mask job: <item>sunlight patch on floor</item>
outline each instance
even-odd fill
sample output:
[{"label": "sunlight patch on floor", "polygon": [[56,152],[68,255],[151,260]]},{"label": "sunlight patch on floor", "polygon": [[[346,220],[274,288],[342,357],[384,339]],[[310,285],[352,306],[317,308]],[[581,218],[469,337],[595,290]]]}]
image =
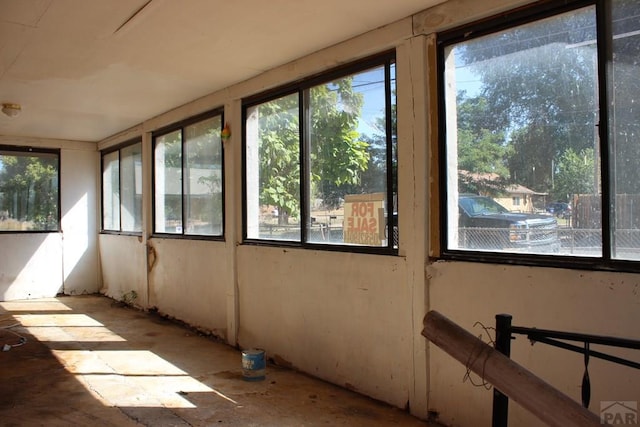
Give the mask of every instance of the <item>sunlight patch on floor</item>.
[{"label": "sunlight patch on floor", "polygon": [[15,312],[26,311],[30,312],[37,311],[71,311],[71,308],[55,299],[40,299],[36,300],[30,300],[10,301],[0,302],[0,308],[1,308],[7,311]]},{"label": "sunlight patch on floor", "polygon": [[17,314],[13,317],[25,327],[86,327],[105,326],[89,316],[82,314],[31,314],[25,315],[21,314]]},{"label": "sunlight patch on floor", "polygon": [[75,327],[67,329],[63,329],[55,327],[43,326],[34,326],[24,328],[37,339],[42,342],[62,342],[66,341],[81,342],[125,342],[126,340],[120,336],[114,333],[107,328],[99,326],[89,327]]},{"label": "sunlight patch on floor", "polygon": [[195,404],[187,399],[190,393],[209,393],[217,398],[241,407],[235,400],[197,380],[180,368],[149,350],[129,348],[130,344],[126,339],[112,331],[102,323],[86,314],[65,313],[73,309],[55,300],[1,302],[0,308],[8,311],[7,321],[18,323],[36,339],[41,342],[48,343],[51,352],[66,370],[98,400],[106,406],[145,408],[197,408]]},{"label": "sunlight patch on floor", "polygon": [[179,368],[150,351],[142,350],[52,350],[53,354],[63,365],[68,372],[77,376],[79,382],[107,406],[135,407],[195,408],[196,406],[183,396],[192,393],[201,392],[213,393],[225,400],[237,405],[236,401],[198,381]]}]

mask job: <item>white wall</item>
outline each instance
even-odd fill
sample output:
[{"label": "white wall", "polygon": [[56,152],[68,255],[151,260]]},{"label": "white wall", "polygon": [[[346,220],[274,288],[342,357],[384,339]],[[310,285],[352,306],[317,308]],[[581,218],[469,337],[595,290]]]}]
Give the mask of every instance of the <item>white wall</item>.
[{"label": "white wall", "polygon": [[225,288],[228,277],[225,244],[221,242],[213,242],[197,240],[150,239],[149,244],[153,249],[156,259],[155,265],[149,274],[149,305],[158,308],[160,312],[165,313],[184,321],[193,326],[208,330],[220,337],[226,338],[227,321]]},{"label": "white wall", "polygon": [[96,144],[90,143],[37,139],[0,137],[0,144],[61,149],[60,159],[61,187],[61,221],[62,233],[0,234],[0,300],[8,300],[51,297],[59,293],[72,294],[94,293],[99,290],[98,258],[97,253],[97,219],[95,214],[98,172]]},{"label": "white wall", "polygon": [[[401,407],[410,403],[416,413],[426,417],[426,343],[415,324],[420,323],[425,311],[424,261],[426,250],[426,235],[407,233],[400,256],[389,256],[289,249],[241,245],[242,224],[241,159],[241,98],[273,87],[397,46],[397,73],[406,77],[398,88],[402,110],[399,119],[407,131],[399,136],[401,173],[400,181],[405,188],[413,188],[417,176],[427,181],[423,163],[426,154],[424,122],[414,119],[414,108],[425,110],[425,38],[412,39],[412,20],[407,19],[266,73],[260,77],[191,103],[100,143],[100,150],[142,134],[147,158],[151,152],[150,132],[176,121],[225,104],[225,120],[231,125],[232,137],[225,145],[226,189],[226,242],[150,237],[151,199],[146,197],[143,219],[146,232],[138,243],[130,236],[100,235],[101,262],[106,294],[118,298],[131,288],[144,289],[139,272],[140,257],[150,256],[156,260],[146,278],[148,288],[147,307],[155,307],[162,313],[212,331],[243,348],[260,347],[280,362]],[[411,206],[425,206],[424,185],[417,189],[404,191],[400,207],[407,213]],[[424,229],[425,215],[424,211],[402,216],[399,221],[410,229],[416,220],[422,223],[416,229]],[[421,146],[421,158],[414,155],[414,146]],[[152,185],[149,179],[143,187],[149,195]],[[416,382],[412,379],[416,369],[422,379]],[[145,176],[150,178],[150,168],[145,166]]]},{"label": "white wall", "polygon": [[245,246],[239,249],[238,265],[252,267],[239,269],[240,320],[239,343],[242,348],[255,347],[266,349],[268,357],[342,386],[360,391],[372,397],[388,401],[402,408],[409,402],[408,386],[411,376],[412,323],[411,292],[407,279],[406,259],[394,257]]},{"label": "white wall", "polygon": [[95,144],[91,143],[80,148],[63,148],[61,152],[61,209],[62,213],[61,224],[63,235],[63,275],[64,279],[63,288],[64,293],[68,295],[98,292],[99,288],[97,234],[100,218],[96,213],[99,170],[97,164],[98,155]]},{"label": "white wall", "polygon": [[[141,304],[225,337],[229,343],[243,348],[262,347],[276,361],[400,407],[409,405],[413,414],[426,418],[429,411],[437,412],[445,423],[457,426],[490,425],[491,393],[463,381],[465,368],[421,337],[422,319],[430,308],[437,310],[477,335],[483,332],[472,325],[477,321],[492,327],[496,313],[511,312],[516,324],[640,338],[636,325],[640,323],[639,275],[456,262],[430,262],[429,250],[437,252],[438,235],[437,206],[437,106],[434,32],[520,5],[528,1],[489,1],[455,0],[270,71],[258,77],[194,101],[100,143],[100,150],[142,134],[145,147],[145,232],[142,237],[100,235],[101,263],[106,294],[117,298],[132,289],[139,291]],[[399,256],[387,256],[242,245],[241,98],[389,48],[397,48],[398,106],[400,245]],[[225,242],[150,238],[150,131],[221,105],[225,105],[225,120],[231,125],[232,137],[225,145],[226,221]],[[578,400],[582,372],[581,357],[536,346],[532,347],[521,337],[514,343],[513,358]],[[592,361],[592,409],[599,410],[599,400],[640,400],[638,373]],[[521,426],[538,425],[537,421],[512,405],[511,424]]]},{"label": "white wall", "polygon": [[62,290],[62,241],[60,233],[42,233],[30,234],[0,234],[0,301],[7,301],[21,299],[41,298],[54,296]]},{"label": "white wall", "polygon": [[150,307],[148,301],[147,278],[147,266],[146,247],[142,241],[142,237],[101,234],[99,238],[100,259],[102,268],[102,293],[116,300],[125,300],[139,307],[146,308]]},{"label": "white wall", "polygon": [[[453,262],[436,262],[427,269],[431,307],[487,342],[488,338],[480,326],[473,326],[477,322],[489,327],[495,326],[495,314],[505,313],[513,315],[513,325],[640,339],[638,325],[640,321],[640,275],[532,267],[525,267]],[[463,381],[466,368],[437,348],[431,351],[431,395],[430,406],[441,413],[446,423],[454,426],[490,425],[491,392]],[[584,368],[582,355],[538,344],[531,346],[526,337],[518,336],[512,343],[511,358],[579,402],[581,398],[581,384]],[[591,358],[589,369],[591,384],[591,409],[598,413],[601,401],[640,400],[640,371]],[[511,402],[510,413],[510,426],[536,425],[535,419]],[[619,352],[601,347],[593,347],[594,350],[623,354],[635,361],[638,355],[628,351]]]},{"label": "white wall", "polygon": [[[496,314],[505,313],[513,315],[514,325],[623,337],[640,340],[640,332],[637,327],[640,322],[639,297],[640,276],[635,274],[459,262],[426,262],[428,309],[436,310],[487,342],[488,336],[476,322],[488,327],[494,327]],[[429,409],[440,416],[441,421],[450,426],[491,426],[492,392],[464,380],[467,368],[431,344],[429,350]],[[519,336],[512,344],[511,358],[579,402],[584,365],[582,355],[537,344],[532,347],[525,337]],[[591,410],[598,415],[601,401],[640,401],[640,371],[591,358],[589,369],[591,381]],[[477,2],[462,0],[450,1],[414,16],[414,31],[429,34],[475,20],[527,2]],[[511,401],[508,425],[536,426],[542,423]],[[636,361],[638,355],[633,352],[598,348]],[[431,152],[436,153],[438,134],[430,133]],[[437,98],[430,98],[429,111],[438,111]],[[430,60],[429,75],[435,75],[435,62]],[[435,243],[439,231],[437,227],[430,229]],[[429,45],[431,59],[435,56],[434,44]],[[437,182],[437,173],[431,172],[430,177]],[[476,383],[481,383],[481,379],[472,374]]]}]

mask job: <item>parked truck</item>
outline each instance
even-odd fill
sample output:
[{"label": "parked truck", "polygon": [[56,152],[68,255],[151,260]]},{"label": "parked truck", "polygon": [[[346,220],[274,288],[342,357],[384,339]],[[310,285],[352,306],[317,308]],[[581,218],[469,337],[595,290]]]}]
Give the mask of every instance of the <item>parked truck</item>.
[{"label": "parked truck", "polygon": [[548,214],[521,213],[511,212],[490,197],[466,194],[461,194],[458,198],[459,213],[458,230],[460,248],[479,250],[499,250],[538,253],[558,252],[560,248],[560,243],[556,218]]}]

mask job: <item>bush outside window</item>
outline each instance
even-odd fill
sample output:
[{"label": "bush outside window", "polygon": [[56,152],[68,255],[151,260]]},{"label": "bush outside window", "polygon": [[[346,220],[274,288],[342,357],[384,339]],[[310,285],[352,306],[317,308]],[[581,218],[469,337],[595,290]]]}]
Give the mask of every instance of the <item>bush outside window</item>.
[{"label": "bush outside window", "polygon": [[59,159],[59,150],[34,149],[20,147],[0,146],[0,232],[33,231],[31,232],[60,231]]},{"label": "bush outside window", "polygon": [[392,55],[387,55],[280,90],[276,95],[259,96],[244,103],[245,124],[245,188],[246,200],[245,237],[249,240],[320,246],[324,245],[375,248],[388,251],[397,248],[396,210],[394,206],[396,190],[395,113],[395,65]]},{"label": "bush outside window", "polygon": [[217,111],[189,121],[172,129],[154,133],[154,233],[190,236],[222,236],[224,231],[223,214],[223,149],[221,135],[223,119],[221,112]]},{"label": "bush outside window", "polygon": [[142,229],[142,146],[141,142],[134,142],[113,151],[107,151],[102,153],[102,195],[103,231],[127,232],[140,233]]},{"label": "bush outside window", "polygon": [[[640,260],[640,210],[634,208],[640,203],[640,130],[636,105],[640,99],[640,64],[640,3],[626,0],[612,0],[579,5],[541,6],[513,15],[509,24],[499,18],[441,34],[439,38],[439,66],[443,77],[440,89],[444,109],[441,118],[443,161],[441,169],[446,190],[443,195],[445,226],[442,245],[448,255],[482,252],[479,256],[504,257],[502,253],[530,255],[541,254],[587,260],[597,258],[610,262]],[[471,205],[480,207],[485,198],[502,206],[494,211],[466,209]]]}]

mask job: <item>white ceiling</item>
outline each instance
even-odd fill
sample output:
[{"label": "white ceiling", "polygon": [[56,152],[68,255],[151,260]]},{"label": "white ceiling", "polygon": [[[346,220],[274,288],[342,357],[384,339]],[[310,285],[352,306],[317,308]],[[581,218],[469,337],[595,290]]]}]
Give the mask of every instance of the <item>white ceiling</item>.
[{"label": "white ceiling", "polygon": [[98,141],[168,110],[292,60],[428,8],[442,0],[86,0],[0,0],[0,102],[20,103],[23,112],[17,117],[10,118],[0,114],[0,135],[49,138],[88,141]]}]

